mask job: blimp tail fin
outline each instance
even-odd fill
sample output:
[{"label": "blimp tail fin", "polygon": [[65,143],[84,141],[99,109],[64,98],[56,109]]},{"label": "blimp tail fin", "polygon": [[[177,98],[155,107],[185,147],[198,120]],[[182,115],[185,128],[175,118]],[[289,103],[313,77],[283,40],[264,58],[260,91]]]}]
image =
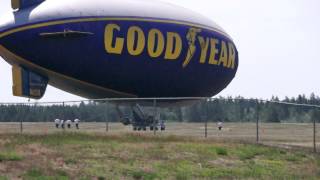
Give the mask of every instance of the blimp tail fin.
[{"label": "blimp tail fin", "polygon": [[40,99],[44,94],[45,93],[48,81],[48,78],[47,78],[29,70],[29,69],[14,65],[12,69],[13,79],[13,86],[12,88],[14,97],[15,96],[24,97],[36,99]]},{"label": "blimp tail fin", "polygon": [[22,9],[27,8],[32,6],[37,5],[43,2],[44,1],[46,0],[11,0],[11,3],[12,9],[16,10],[17,9],[21,10]]}]

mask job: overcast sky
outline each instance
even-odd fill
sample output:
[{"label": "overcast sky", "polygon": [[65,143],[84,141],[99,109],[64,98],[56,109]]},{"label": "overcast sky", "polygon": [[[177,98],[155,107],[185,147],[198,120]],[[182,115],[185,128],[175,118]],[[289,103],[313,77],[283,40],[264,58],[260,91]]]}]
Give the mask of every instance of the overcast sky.
[{"label": "overcast sky", "polygon": [[[286,96],[296,96],[299,94],[305,94],[309,95],[313,92],[320,96],[320,19],[320,1],[318,0],[211,0],[164,0],[190,9],[191,9],[204,15],[212,19],[225,29],[232,37],[239,51],[240,59],[239,69],[236,77],[228,87],[218,95],[226,96],[229,95],[235,96],[239,95],[247,97],[270,98],[273,94],[282,98]],[[0,57],[0,102],[25,102],[26,99],[12,96],[11,88],[12,84],[11,71],[11,67],[4,61]],[[44,97],[41,101],[76,100],[81,98],[56,89],[49,86]],[[0,19],[4,13],[11,13],[10,0],[0,0]]]}]

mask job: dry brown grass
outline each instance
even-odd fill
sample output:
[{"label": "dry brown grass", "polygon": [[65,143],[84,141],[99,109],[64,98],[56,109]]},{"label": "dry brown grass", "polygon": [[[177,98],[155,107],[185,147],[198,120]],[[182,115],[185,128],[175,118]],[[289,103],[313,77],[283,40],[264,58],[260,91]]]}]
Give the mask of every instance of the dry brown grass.
[{"label": "dry brown grass", "polygon": [[[293,123],[289,124],[271,123],[260,123],[260,139],[263,144],[274,145],[285,147],[295,146],[302,147],[313,147],[313,129],[312,124],[307,124],[303,123],[297,124]],[[208,137],[218,140],[225,141],[236,141],[255,142],[256,138],[256,127],[255,123],[225,123],[223,131],[218,131],[215,123],[208,123]],[[167,131],[159,133],[157,133],[163,136],[169,135],[173,135],[191,137],[200,138],[204,137],[204,123],[167,123]],[[23,123],[23,133],[40,134],[48,134],[63,131],[60,129],[56,129],[53,123]],[[64,131],[73,132],[104,133],[106,133],[106,123],[80,123],[81,128],[80,130],[72,129],[67,129]],[[132,132],[132,128],[130,126],[126,127],[119,123],[109,123],[109,130],[108,134],[114,135]],[[0,133],[16,133],[20,131],[20,123],[0,123]],[[154,132],[143,132],[143,134],[151,134]],[[320,133],[317,134],[317,139],[320,139]]]}]

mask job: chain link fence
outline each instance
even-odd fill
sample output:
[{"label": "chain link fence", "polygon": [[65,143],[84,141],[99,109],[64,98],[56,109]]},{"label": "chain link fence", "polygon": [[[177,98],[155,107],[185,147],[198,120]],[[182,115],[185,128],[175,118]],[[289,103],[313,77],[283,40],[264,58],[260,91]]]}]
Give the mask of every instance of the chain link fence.
[{"label": "chain link fence", "polygon": [[[311,104],[239,98],[148,98],[140,99],[105,99],[76,101],[56,102],[34,103],[0,103],[0,133],[27,133],[44,134],[64,131],[69,132],[104,133],[114,134],[129,133],[142,133],[161,136],[170,135],[205,138],[212,138],[224,141],[235,141],[254,142],[277,146],[292,147],[301,147],[312,148],[315,152],[319,144],[316,140],[320,138],[317,132],[317,126],[320,116],[320,106]],[[79,129],[77,129],[75,119],[80,119]],[[60,120],[56,127],[55,121],[57,119]],[[70,122],[70,128],[67,126]]]}]

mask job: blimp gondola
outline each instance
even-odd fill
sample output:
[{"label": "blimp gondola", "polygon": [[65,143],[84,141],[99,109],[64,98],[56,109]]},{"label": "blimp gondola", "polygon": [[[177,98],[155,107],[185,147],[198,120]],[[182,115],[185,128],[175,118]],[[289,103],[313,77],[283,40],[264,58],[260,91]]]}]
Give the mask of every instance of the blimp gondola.
[{"label": "blimp gondola", "polygon": [[223,90],[232,80],[235,76],[238,68],[238,52],[232,38],[219,26],[211,20],[190,10],[170,4],[152,0],[47,0],[12,0],[13,12],[0,17],[0,54],[2,58],[12,65],[13,81],[13,95],[18,96],[39,99],[44,95],[48,83],[49,84],[62,90],[87,98],[120,98],[153,97],[211,97]]}]

